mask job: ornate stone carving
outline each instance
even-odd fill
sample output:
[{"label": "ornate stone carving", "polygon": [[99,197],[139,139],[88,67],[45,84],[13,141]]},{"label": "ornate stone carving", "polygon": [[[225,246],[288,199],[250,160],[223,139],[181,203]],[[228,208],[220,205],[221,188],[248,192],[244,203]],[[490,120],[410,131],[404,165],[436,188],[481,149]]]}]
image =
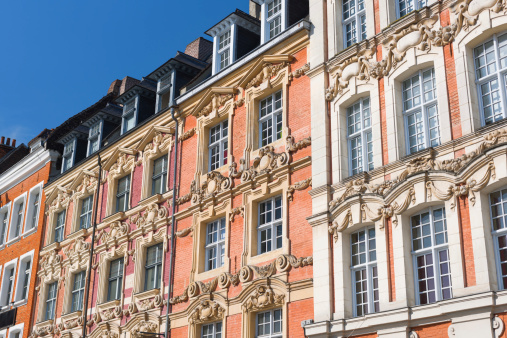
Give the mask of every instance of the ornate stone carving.
[{"label": "ornate stone carving", "polygon": [[[102,243],[107,243],[111,242],[116,243],[118,239],[126,235],[130,232],[130,228],[128,224],[120,221],[116,221],[109,224],[105,229],[101,230],[100,234],[97,236],[97,240],[101,239]],[[109,228],[109,232],[106,231],[107,228]]]},{"label": "ornate stone carving", "polygon": [[160,206],[156,203],[151,203],[153,204],[148,205],[145,210],[143,214],[139,213],[136,215],[130,217],[130,221],[138,227],[143,227],[147,226],[152,225],[159,221],[167,219],[168,211],[165,206]]},{"label": "ornate stone carving", "polygon": [[108,177],[109,181],[112,182],[112,180],[123,175],[131,172],[135,166],[141,164],[142,160],[137,158],[137,151],[125,148],[118,148],[117,153],[118,151],[118,156],[114,163],[110,164],[110,161],[108,161],[109,168]]},{"label": "ornate stone carving", "polygon": [[294,71],[289,74],[289,81],[291,81],[295,79],[295,78],[299,78],[305,75],[308,70],[309,72],[310,68],[310,63],[307,63],[300,68]]},{"label": "ornate stone carving", "polygon": [[271,287],[262,285],[258,286],[254,293],[247,298],[246,302],[242,306],[245,312],[256,311],[272,307],[283,305],[284,301],[285,295],[280,295],[275,293]]},{"label": "ornate stone carving", "polygon": [[32,335],[35,337],[42,337],[48,335],[52,335],[55,331],[55,325],[52,324],[50,325],[39,327],[34,328],[33,332],[32,330]]},{"label": "ornate stone carving", "polygon": [[[192,197],[192,193],[189,193],[176,199],[176,204],[179,205],[186,203],[190,201]],[[192,185],[196,183],[193,180]]]},{"label": "ornate stone carving", "polygon": [[200,304],[196,307],[190,316],[189,321],[190,324],[198,324],[206,322],[211,322],[220,320],[224,319],[225,311],[219,304],[214,301],[210,300],[201,300]]},{"label": "ornate stone carving", "polygon": [[334,241],[336,243],[338,239],[338,233],[343,231],[344,230],[349,226],[353,224],[352,213],[350,207],[345,215],[345,216],[341,222],[338,222],[338,220],[333,221],[331,225],[328,229],[329,233],[333,235]]},{"label": "ornate stone carving", "polygon": [[160,308],[167,304],[167,300],[166,302],[161,295],[157,295],[152,299],[145,299],[141,301],[137,302],[137,309],[140,309],[141,311],[145,311],[157,308]]},{"label": "ornate stone carving", "polygon": [[169,149],[172,144],[172,135],[169,133],[163,133],[160,131],[156,131],[154,136],[152,142],[148,143],[144,148],[143,155],[144,162],[147,162],[149,158],[153,157]]},{"label": "ornate stone carving", "polygon": [[414,187],[410,187],[409,191],[402,204],[400,205],[396,202],[391,204],[387,204],[379,208],[374,212],[369,208],[367,204],[361,204],[362,216],[362,220],[365,221],[367,216],[373,223],[381,219],[380,229],[384,229],[385,219],[392,218],[392,222],[396,227],[398,223],[398,216],[408,209],[410,203],[416,204],[415,191]]},{"label": "ornate stone carving", "polygon": [[410,332],[409,333],[409,338],[419,338],[419,335],[416,333],[418,332],[412,331]]},{"label": "ornate stone carving", "polygon": [[198,118],[204,116],[208,116],[211,112],[216,111],[225,104],[225,103],[233,98],[233,94],[227,94],[223,95],[216,93],[212,95],[211,96],[211,101],[203,108],[198,112],[197,111],[196,117]]},{"label": "ornate stone carving", "polygon": [[240,281],[239,278],[239,274],[234,274],[234,275],[227,272],[224,272],[219,276],[218,283],[221,289],[225,289],[230,287],[231,285],[235,286],[239,285]]},{"label": "ornate stone carving", "polygon": [[292,255],[282,255],[277,258],[275,262],[277,270],[281,272],[285,272],[289,271],[293,268],[299,268],[308,266],[313,265],[313,257],[311,256],[298,258]]},{"label": "ornate stone carving", "polygon": [[176,304],[183,303],[189,300],[189,293],[188,291],[189,287],[186,287],[182,294],[182,295],[172,298],[169,299],[169,303],[173,305]]},{"label": "ornate stone carving", "polygon": [[461,196],[468,196],[471,204],[475,206],[475,199],[476,201],[475,193],[483,189],[489,182],[491,178],[495,178],[495,167],[493,162],[488,163],[488,168],[484,176],[481,180],[477,181],[474,179],[469,180],[467,183],[463,183],[451,185],[447,188],[445,192],[440,190],[435,187],[434,183],[430,181],[426,183],[427,192],[428,200],[433,196],[442,201],[446,201],[453,198],[453,202],[451,204],[451,209],[454,210],[457,204],[457,198]]},{"label": "ornate stone carving", "polygon": [[82,255],[84,254],[88,254],[88,253],[90,249],[90,243],[86,242],[85,242],[83,238],[76,238],[75,242],[72,244],[66,247],[63,251],[64,253],[70,261],[71,263],[75,261],[79,261],[82,259]]},{"label": "ornate stone carving", "polygon": [[175,235],[178,237],[182,238],[187,236],[193,232],[194,228],[193,227],[189,227],[184,229],[177,231],[176,230]]},{"label": "ornate stone carving", "polygon": [[295,185],[290,185],[287,190],[287,197],[289,201],[293,201],[293,195],[296,190],[298,191],[303,190],[311,186],[312,184],[312,178],[308,178],[308,179],[303,180],[294,184]]},{"label": "ornate stone carving", "polygon": [[245,98],[243,98],[239,99],[240,100],[234,102],[233,105],[234,109],[235,109],[244,105],[245,101]]},{"label": "ornate stone carving", "polygon": [[242,159],[240,159],[240,168],[238,172],[237,167],[237,166],[236,162],[233,161],[230,166],[229,169],[229,177],[234,178],[240,178],[245,169],[245,161],[242,157]]},{"label": "ornate stone carving", "polygon": [[108,321],[109,320],[120,318],[122,318],[123,314],[123,312],[121,308],[121,306],[114,306],[116,307],[112,308],[102,311],[98,317],[97,318],[99,321],[102,320]]},{"label": "ornate stone carving", "polygon": [[195,134],[196,129],[195,127],[191,129],[184,133],[180,136],[179,137],[179,141],[181,142],[186,140],[190,138]]},{"label": "ornate stone carving", "polygon": [[83,324],[83,317],[81,316],[78,317],[67,321],[63,323],[64,329],[68,330],[71,329],[78,327],[81,327]]},{"label": "ornate stone carving", "polygon": [[289,163],[289,156],[286,152],[279,154],[274,152],[274,147],[270,146],[265,147],[260,149],[259,156],[254,159],[252,166],[244,171],[241,176],[241,181],[242,183],[254,180],[257,176],[265,173],[269,173],[273,170]]},{"label": "ornate stone carving", "polygon": [[52,250],[49,253],[43,256],[42,257],[40,262],[41,270],[53,270],[54,267],[61,267],[62,256],[56,253],[56,251]]},{"label": "ornate stone carving", "polygon": [[132,337],[135,338],[140,338],[144,335],[140,333],[142,332],[146,332],[153,333],[157,332],[157,328],[158,328],[157,324],[149,321],[143,321],[145,320],[141,321],[132,328],[130,332]]},{"label": "ornate stone carving", "polygon": [[497,338],[501,337],[504,332],[505,328],[505,325],[503,321],[497,316],[496,315],[493,319],[492,317],[492,327],[494,332],[495,338]]},{"label": "ornate stone carving", "polygon": [[233,222],[235,218],[235,216],[240,215],[243,219],[244,215],[244,206],[239,206],[241,207],[237,207],[231,210],[231,212],[229,216],[230,222]]},{"label": "ornate stone carving", "polygon": [[292,135],[288,135],[286,139],[286,151],[289,153],[297,152],[297,151],[307,147],[311,145],[311,137],[308,137],[301,140],[296,143],[294,142],[294,138]]},{"label": "ornate stone carving", "polygon": [[281,62],[281,63],[274,65],[270,63],[268,63],[264,64],[262,69],[259,74],[258,74],[246,85],[245,89],[248,89],[252,87],[257,87],[266,81],[277,75],[280,71],[281,70],[289,65],[289,63],[287,62]]},{"label": "ornate stone carving", "polygon": [[218,194],[232,188],[232,179],[228,177],[225,177],[218,172],[212,171],[206,175],[206,179],[199,188],[197,188],[194,180],[192,183],[191,189],[192,197],[192,203],[196,204],[200,203],[209,198],[214,198]]},{"label": "ornate stone carving", "polygon": [[51,203],[48,211],[51,213],[55,212],[62,209],[67,208],[72,196],[72,192],[69,190],[62,187],[58,187],[58,192],[57,196]]},{"label": "ornate stone carving", "polygon": [[75,194],[89,194],[96,190],[97,182],[97,176],[95,173],[84,170],[83,177],[80,184],[78,185],[76,189]]}]

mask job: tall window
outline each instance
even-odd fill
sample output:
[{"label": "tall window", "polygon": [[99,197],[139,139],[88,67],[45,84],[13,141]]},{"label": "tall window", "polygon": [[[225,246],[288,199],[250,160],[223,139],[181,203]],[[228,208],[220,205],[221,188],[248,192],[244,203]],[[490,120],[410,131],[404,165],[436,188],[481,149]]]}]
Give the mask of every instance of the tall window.
[{"label": "tall window", "polygon": [[82,200],[81,208],[80,223],[80,229],[86,229],[90,227],[91,223],[92,215],[92,211],[93,195],[91,195]]},{"label": "tall window", "polygon": [[228,121],[226,120],[213,127],[210,129],[209,146],[209,171],[214,170],[222,166],[227,164],[228,148]]},{"label": "tall window", "polygon": [[269,38],[271,39],[281,33],[282,29],[282,0],[274,0],[267,5],[267,25],[269,28]]},{"label": "tall window", "polygon": [[354,312],[355,316],[364,316],[365,314],[379,312],[379,299],[378,274],[376,260],[376,247],[375,228],[369,228],[355,233],[351,235],[352,278],[354,294]]},{"label": "tall window", "polygon": [[276,309],[274,310],[258,313],[256,317],[256,337],[264,337],[275,338],[282,337],[283,330],[282,325],[282,309]]},{"label": "tall window", "polygon": [[231,41],[231,30],[229,30],[219,37],[219,45],[218,50],[219,62],[219,70],[221,70],[225,68],[231,64],[231,47],[230,49]]},{"label": "tall window", "polygon": [[48,285],[48,291],[46,301],[46,303],[45,320],[53,320],[55,316],[56,305],[57,289],[58,282],[54,282]]},{"label": "tall window", "polygon": [[171,89],[170,91],[172,80],[172,71],[170,74],[159,80],[158,85],[157,96],[158,94],[158,109],[157,113],[169,107],[170,103],[171,93]]},{"label": "tall window", "polygon": [[507,189],[506,189],[490,194],[490,205],[492,225],[492,230],[494,241],[496,255],[498,276],[500,284],[499,284],[502,289],[507,289]]},{"label": "tall window", "polygon": [[438,146],[440,143],[440,137],[439,122],[437,104],[436,88],[435,73],[433,68],[418,72],[418,74],[403,82],[403,111],[407,136],[407,148],[409,154],[430,147]]},{"label": "tall window", "polygon": [[88,155],[90,155],[94,153],[99,150],[100,146],[100,140],[101,122],[96,123],[90,127],[89,131],[88,144]]},{"label": "tall window", "polygon": [[360,100],[347,109],[347,120],[348,140],[350,173],[353,175],[365,171],[373,170],[373,148],[371,124],[370,101],[368,97]]},{"label": "tall window", "polygon": [[18,204],[17,216],[14,234],[13,233],[13,238],[19,237],[22,231],[23,221],[24,207],[24,203],[22,202]]},{"label": "tall window", "polygon": [[82,271],[74,275],[74,280],[72,292],[72,299],[71,312],[79,311],[82,309],[85,284],[85,271]]},{"label": "tall window", "polygon": [[108,293],[107,300],[110,301],[120,299],[122,291],[123,271],[124,267],[124,262],[123,257],[115,260],[110,263],[110,267],[108,283]]},{"label": "tall window", "polygon": [[397,6],[398,5],[397,11],[398,13],[398,18],[400,18],[415,10],[418,10],[426,6],[427,6],[427,0],[398,0]]},{"label": "tall window", "polygon": [[283,108],[282,91],[280,91],[260,101],[259,107],[260,111],[259,115],[260,141],[260,146],[262,147],[282,138],[282,114]]},{"label": "tall window", "polygon": [[33,205],[31,219],[31,228],[37,226],[37,222],[39,213],[40,193],[36,193],[33,200]]},{"label": "tall window", "polygon": [[116,212],[122,212],[127,210],[129,205],[130,185],[130,175],[128,175],[118,180],[117,192],[116,197]]},{"label": "tall window", "polygon": [[12,293],[14,285],[14,267],[10,268],[8,268],[6,272],[8,280],[7,281],[7,292],[5,300],[4,306],[8,306],[10,303],[12,299]]},{"label": "tall window", "polygon": [[31,262],[29,259],[25,264],[25,269],[22,273],[21,278],[23,278],[22,291],[22,300],[27,299],[28,295],[30,278],[31,270]]},{"label": "tall window", "polygon": [[71,168],[73,164],[74,152],[74,140],[71,141],[65,144],[62,159],[62,172],[64,172],[70,168]]},{"label": "tall window", "polygon": [[5,213],[0,214],[0,222],[1,220],[0,227],[0,245],[4,244],[5,242],[7,232],[8,228],[8,221],[9,217],[8,212],[3,212]]},{"label": "tall window", "polygon": [[364,0],[343,0],[343,29],[345,45],[346,48],[356,43],[366,39],[366,13],[365,9]]},{"label": "tall window", "polygon": [[130,101],[124,105],[122,120],[123,120],[122,130],[122,134],[130,130],[135,127],[136,123],[136,103],[137,99],[135,98]]},{"label": "tall window", "polygon": [[481,116],[483,125],[487,125],[506,117],[507,95],[506,89],[507,81],[507,33],[499,36],[494,35],[492,39],[479,46],[474,49],[474,55],[476,74],[476,84],[478,89],[479,103],[482,114]]},{"label": "tall window", "polygon": [[217,322],[215,323],[214,323],[202,325],[202,338],[221,338],[222,336],[222,322]]},{"label": "tall window", "polygon": [[206,271],[215,269],[224,265],[225,247],[225,218],[223,218],[207,224],[206,235]]},{"label": "tall window", "polygon": [[279,195],[278,197],[269,199],[269,200],[259,203],[258,228],[258,249],[260,254],[281,248],[282,246],[282,199]]},{"label": "tall window", "polygon": [[65,221],[66,211],[64,210],[57,214],[57,216],[55,228],[55,233],[54,238],[55,242],[59,242],[63,241],[64,235],[64,231]]},{"label": "tall window", "polygon": [[415,216],[411,217],[412,237],[412,252],[414,260],[416,288],[417,300],[419,304],[429,304],[440,300],[451,299],[452,293],[450,263],[448,245],[446,218],[445,209],[443,208],[432,208]]},{"label": "tall window", "polygon": [[147,249],[147,253],[145,269],[145,291],[161,287],[160,286],[161,278],[162,261],[163,251],[162,243],[160,243]]},{"label": "tall window", "polygon": [[152,195],[158,194],[162,194],[166,192],[168,160],[167,156],[164,156],[154,161],[153,165],[152,186]]}]

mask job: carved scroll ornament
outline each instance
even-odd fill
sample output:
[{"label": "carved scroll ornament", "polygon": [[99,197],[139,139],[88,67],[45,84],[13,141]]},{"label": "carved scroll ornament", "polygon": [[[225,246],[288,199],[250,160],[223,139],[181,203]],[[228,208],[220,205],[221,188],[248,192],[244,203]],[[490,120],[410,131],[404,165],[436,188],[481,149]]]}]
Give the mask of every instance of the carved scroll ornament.
[{"label": "carved scroll ornament", "polygon": [[258,74],[246,85],[245,89],[248,89],[252,87],[256,87],[260,86],[263,82],[270,80],[273,77],[277,75],[280,71],[281,70],[289,65],[289,63],[287,62],[282,62],[275,65],[268,63],[264,64],[262,69],[259,74]]},{"label": "carved scroll ornament", "polygon": [[361,207],[362,212],[362,216],[363,222],[368,217],[372,221],[377,222],[375,221],[381,220],[380,228],[383,229],[384,228],[385,220],[388,218],[392,218],[392,223],[396,226],[398,223],[398,216],[407,210],[411,203],[416,204],[415,191],[414,187],[411,187],[409,190],[407,195],[401,205],[396,202],[389,204],[383,206],[379,208],[375,212],[370,209],[367,204],[362,204]]},{"label": "carved scroll ornament", "polygon": [[195,134],[196,130],[195,126],[194,128],[191,129],[184,133],[180,136],[179,137],[179,141],[181,142],[186,140],[190,138]]},{"label": "carved scroll ornament", "polygon": [[257,176],[265,173],[269,173],[273,170],[289,163],[290,156],[286,152],[282,153],[274,153],[274,147],[270,146],[265,147],[260,149],[259,153],[259,157],[255,158],[251,167],[243,171],[241,178],[242,183],[254,180]]},{"label": "carved scroll ornament", "polygon": [[196,117],[198,118],[203,116],[207,116],[213,112],[214,111],[218,111],[220,107],[222,107],[225,103],[233,98],[233,94],[227,94],[223,95],[216,93],[211,96],[211,99],[208,105],[207,105],[198,112],[197,111]]},{"label": "carved scroll ornament", "polygon": [[198,324],[206,322],[211,322],[221,320],[224,318],[225,313],[225,309],[216,302],[212,300],[201,300],[200,304],[196,307],[190,316],[189,320],[190,324]]},{"label": "carved scroll ornament", "polygon": [[167,208],[165,206],[161,206],[156,203],[152,203],[146,207],[145,211],[141,215],[141,212],[137,214],[130,217],[130,221],[138,227],[144,227],[152,225],[167,218],[168,212]]},{"label": "carved scroll ornament", "polygon": [[233,182],[231,178],[225,177],[218,172],[212,171],[206,175],[206,179],[200,187],[196,187],[195,181],[193,181],[191,186],[192,200],[193,204],[200,203],[209,198],[215,197],[218,194],[227,190],[231,189]]},{"label": "carved scroll ornament", "polygon": [[312,184],[312,178],[307,178],[309,179],[306,179],[288,187],[287,192],[287,197],[289,201],[293,201],[293,197],[294,193],[296,190],[299,191],[303,190],[311,186]]},{"label": "carved scroll ornament", "polygon": [[239,206],[241,207],[237,207],[231,210],[230,217],[229,215],[230,222],[234,222],[235,218],[235,216],[241,216],[243,219],[244,215],[244,211],[245,207],[243,206]]},{"label": "carved scroll ornament", "polygon": [[311,145],[311,137],[308,137],[301,140],[296,143],[294,138],[292,135],[288,135],[286,139],[286,151],[289,153],[297,152],[297,151],[305,148]]},{"label": "carved scroll ornament", "polygon": [[255,291],[252,295],[248,297],[247,301],[242,305],[243,310],[247,312],[261,310],[267,308],[283,305],[285,297],[285,295],[277,294],[271,287],[260,285]]},{"label": "carved scroll ornament", "polygon": [[171,147],[172,143],[172,134],[168,133],[163,133],[160,131],[156,131],[152,141],[145,146],[143,153],[143,158],[145,162],[150,158],[167,150]]},{"label": "carved scroll ornament", "polygon": [[142,332],[154,333],[157,332],[157,328],[158,328],[157,324],[149,321],[143,321],[145,320],[141,321],[137,324],[134,327],[130,332],[133,338],[142,338],[143,336]]}]

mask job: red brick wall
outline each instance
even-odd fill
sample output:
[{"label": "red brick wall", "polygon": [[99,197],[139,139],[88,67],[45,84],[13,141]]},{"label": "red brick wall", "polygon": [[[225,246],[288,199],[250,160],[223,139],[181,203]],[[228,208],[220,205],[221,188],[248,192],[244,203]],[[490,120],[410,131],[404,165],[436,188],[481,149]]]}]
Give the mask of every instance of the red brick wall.
[{"label": "red brick wall", "polygon": [[476,285],[475,266],[474,260],[473,243],[470,220],[469,209],[469,205],[468,196],[459,196],[458,199],[458,203],[460,222],[461,242],[461,246],[462,254],[464,262],[464,275],[465,279],[464,281],[465,287],[473,286]]},{"label": "red brick wall", "polygon": [[419,338],[437,338],[448,337],[448,329],[451,324],[451,322],[443,322],[445,323],[432,324],[413,328],[410,330],[416,332],[419,336]]}]

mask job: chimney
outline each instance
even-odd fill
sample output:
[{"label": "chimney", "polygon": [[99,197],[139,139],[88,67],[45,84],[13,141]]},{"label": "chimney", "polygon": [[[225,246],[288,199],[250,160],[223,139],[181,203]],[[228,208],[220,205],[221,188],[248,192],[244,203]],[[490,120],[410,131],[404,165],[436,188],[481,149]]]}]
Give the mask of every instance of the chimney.
[{"label": "chimney", "polygon": [[120,90],[121,84],[122,86],[122,81],[117,79],[111,83],[111,84],[108,90],[107,94],[114,93],[118,94]]},{"label": "chimney", "polygon": [[7,138],[7,140],[5,144],[6,146],[10,146],[10,138]]},{"label": "chimney", "polygon": [[7,138],[6,140],[5,136],[1,136],[3,137],[0,137],[0,158],[1,158],[11,151],[13,149],[14,149],[16,142],[17,141],[13,139],[12,145],[10,145],[10,138]]},{"label": "chimney", "polygon": [[254,2],[255,1],[250,0],[249,5],[249,15],[255,17],[255,18],[260,20],[261,6]]},{"label": "chimney", "polygon": [[12,147],[15,148],[16,141],[14,138],[12,142]]},{"label": "chimney", "polygon": [[3,135],[0,140],[0,145],[3,145],[5,141],[5,137]]},{"label": "chimney", "polygon": [[188,44],[185,50],[185,54],[189,55],[197,59],[204,61],[212,54],[213,48],[213,44],[212,42],[201,37],[200,37],[189,44]]}]

